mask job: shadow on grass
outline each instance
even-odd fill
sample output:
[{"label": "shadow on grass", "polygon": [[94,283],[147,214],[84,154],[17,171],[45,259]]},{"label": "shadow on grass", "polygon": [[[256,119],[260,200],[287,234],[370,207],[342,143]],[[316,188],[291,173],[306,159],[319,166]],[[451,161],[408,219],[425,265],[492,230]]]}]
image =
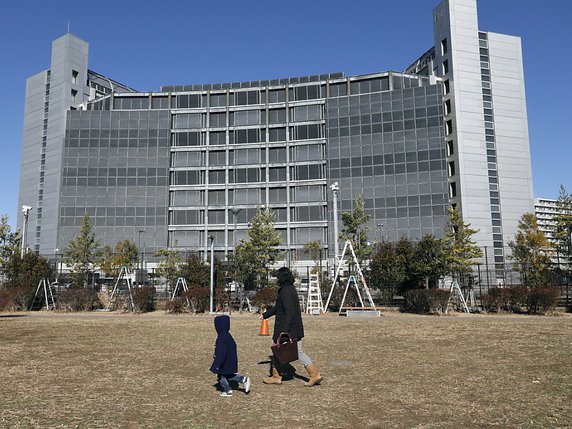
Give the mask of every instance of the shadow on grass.
[{"label": "shadow on grass", "polygon": [[13,318],[26,317],[26,315],[24,314],[7,314],[5,315],[0,315],[0,318]]},{"label": "shadow on grass", "polygon": [[[294,379],[294,378],[305,381],[305,382],[309,381],[309,378],[302,376],[297,373],[295,368],[289,363],[287,364],[282,364],[278,369],[282,376],[282,381],[289,381]],[[268,356],[268,360],[258,362],[259,365],[268,365],[268,375],[270,375],[271,369],[271,362],[272,356]]]}]

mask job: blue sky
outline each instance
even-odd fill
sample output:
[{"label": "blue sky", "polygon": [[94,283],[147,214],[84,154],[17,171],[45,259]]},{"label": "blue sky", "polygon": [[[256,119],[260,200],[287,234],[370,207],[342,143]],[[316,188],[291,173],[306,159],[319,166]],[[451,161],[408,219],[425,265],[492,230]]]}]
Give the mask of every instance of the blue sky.
[{"label": "blue sky", "polygon": [[[0,15],[0,142],[2,150],[0,169],[0,214],[8,214],[14,226],[18,205],[19,172],[26,78],[48,68],[50,63],[51,42],[67,32],[69,21],[72,33],[90,43],[89,68],[142,91],[158,91],[161,85],[257,80],[343,71],[349,75],[391,70],[401,71],[432,46],[432,10],[439,0],[412,0],[397,2],[375,0],[346,2],[334,0],[245,1],[198,1],[170,0],[144,2],[131,0],[89,2],[65,0],[4,2]],[[557,198],[560,183],[572,192],[572,141],[570,132],[572,117],[572,50],[572,2],[565,0],[526,1],[518,0],[478,0],[480,30],[516,35],[522,37],[532,163],[535,197]]]}]

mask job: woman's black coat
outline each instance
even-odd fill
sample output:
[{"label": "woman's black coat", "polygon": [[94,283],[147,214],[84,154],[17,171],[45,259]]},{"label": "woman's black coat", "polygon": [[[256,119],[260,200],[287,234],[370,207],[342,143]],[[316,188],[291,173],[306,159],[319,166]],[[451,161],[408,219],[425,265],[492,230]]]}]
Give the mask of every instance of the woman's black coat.
[{"label": "woman's black coat", "polygon": [[300,340],[304,337],[304,332],[298,296],[296,289],[292,283],[286,283],[279,288],[275,306],[262,314],[264,319],[274,316],[276,317],[274,326],[273,339],[276,342],[281,332],[285,332],[290,334],[292,338]]}]

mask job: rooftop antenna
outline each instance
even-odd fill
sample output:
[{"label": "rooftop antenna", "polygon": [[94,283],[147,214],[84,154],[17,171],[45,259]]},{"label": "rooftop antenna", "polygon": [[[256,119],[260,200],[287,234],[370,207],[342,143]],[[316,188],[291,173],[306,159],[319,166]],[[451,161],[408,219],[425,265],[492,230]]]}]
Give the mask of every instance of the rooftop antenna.
[{"label": "rooftop antenna", "polygon": [[70,34],[70,22],[68,19],[67,26],[67,34]]}]

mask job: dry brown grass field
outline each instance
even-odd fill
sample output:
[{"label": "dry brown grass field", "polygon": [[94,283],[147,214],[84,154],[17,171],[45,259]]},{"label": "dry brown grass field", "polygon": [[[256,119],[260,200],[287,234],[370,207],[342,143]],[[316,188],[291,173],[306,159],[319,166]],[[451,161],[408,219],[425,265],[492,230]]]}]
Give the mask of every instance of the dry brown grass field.
[{"label": "dry brown grass field", "polygon": [[317,363],[325,380],[319,387],[303,387],[304,368],[295,362],[295,377],[279,386],[264,385],[261,381],[267,370],[271,339],[258,336],[260,322],[254,314],[231,315],[231,331],[238,344],[240,372],[252,377],[252,391],[248,396],[237,390],[232,398],[220,397],[215,387],[215,376],[209,373],[215,337],[211,315],[167,315],[162,312],[139,315],[107,313],[59,314],[41,312],[0,315],[0,426],[7,428],[223,428],[230,427],[253,428],[348,428],[539,428],[572,427],[572,315],[539,316],[485,315],[418,316],[387,312],[378,318],[350,318],[334,316],[305,316],[305,350]]}]

